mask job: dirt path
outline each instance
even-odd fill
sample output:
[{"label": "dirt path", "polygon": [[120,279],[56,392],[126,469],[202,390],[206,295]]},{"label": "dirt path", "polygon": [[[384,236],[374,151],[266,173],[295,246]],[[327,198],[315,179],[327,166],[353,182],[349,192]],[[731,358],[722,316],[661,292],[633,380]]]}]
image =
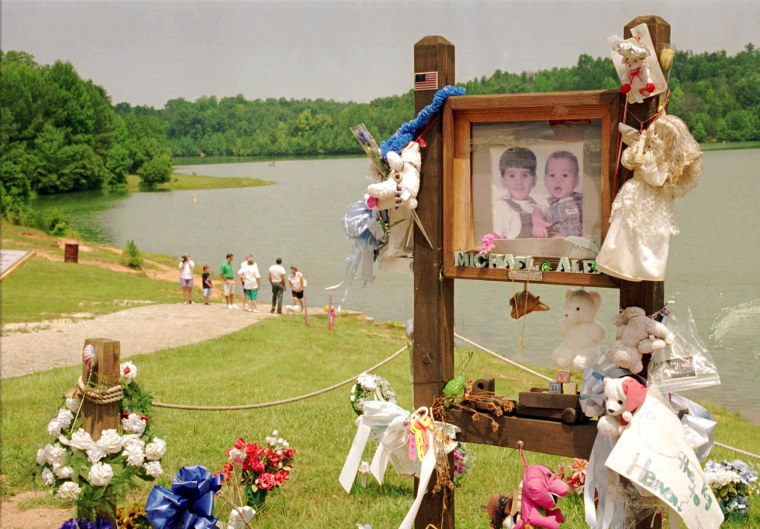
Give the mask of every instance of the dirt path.
[{"label": "dirt path", "polygon": [[154,304],[128,309],[87,320],[72,323],[65,320],[50,320],[47,328],[30,332],[13,332],[2,337],[2,378],[11,378],[56,367],[76,365],[81,363],[81,353],[85,338],[104,337],[120,341],[122,359],[133,355],[151,353],[162,349],[195,343],[228,334],[268,317],[275,317],[267,310],[268,304],[260,304],[261,313],[253,313],[240,310],[229,310],[219,302],[207,306],[203,304]]}]

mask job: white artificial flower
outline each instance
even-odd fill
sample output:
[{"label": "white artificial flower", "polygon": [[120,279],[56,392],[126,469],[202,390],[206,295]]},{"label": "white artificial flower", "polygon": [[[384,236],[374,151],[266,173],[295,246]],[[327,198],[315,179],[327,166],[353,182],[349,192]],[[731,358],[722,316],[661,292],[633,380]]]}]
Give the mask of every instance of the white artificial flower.
[{"label": "white artificial flower", "polygon": [[151,461],[160,460],[166,452],[166,442],[159,438],[154,438],[153,441],[146,446],[146,455],[147,459]]},{"label": "white artificial flower", "polygon": [[145,459],[145,455],[140,445],[136,443],[131,443],[126,447],[124,449],[122,454],[125,459],[128,466],[137,467],[142,465]]},{"label": "white artificial flower", "polygon": [[113,477],[113,468],[108,464],[99,462],[92,465],[88,475],[88,480],[92,486],[107,486]]},{"label": "white artificial flower", "polygon": [[112,454],[120,452],[122,448],[122,438],[115,429],[102,430],[101,438],[95,443],[104,450],[107,454]]},{"label": "white artificial flower", "polygon": [[43,469],[41,476],[43,482],[46,486],[51,487],[52,487],[55,481],[55,477],[50,469],[46,467],[46,468]]},{"label": "white artificial flower", "polygon": [[67,455],[67,451],[59,445],[54,445],[48,444],[45,448],[45,455],[47,463],[54,467],[58,466],[62,464]]},{"label": "white artificial flower", "polygon": [[146,421],[141,418],[140,415],[132,413],[126,418],[122,418],[122,425],[124,430],[134,434],[142,435],[146,427]]},{"label": "white artificial flower", "polygon": [[89,433],[81,428],[72,435],[70,441],[64,440],[66,438],[58,438],[61,442],[70,446],[75,449],[81,450],[85,450],[94,444],[94,442],[91,437]]},{"label": "white artificial flower", "polygon": [[81,400],[77,398],[66,398],[65,404],[67,409],[75,413],[78,411],[81,404]]},{"label": "white artificial flower", "polygon": [[126,384],[133,382],[136,377],[137,370],[135,365],[131,362],[127,361],[120,364],[120,376],[125,379]]},{"label": "white artificial flower", "polygon": [[57,418],[53,418],[48,424],[47,429],[48,434],[56,437],[60,435],[61,431],[65,426]]},{"label": "white artificial flower", "polygon": [[373,391],[376,389],[378,382],[378,376],[369,374],[363,373],[356,379],[361,388],[369,391]]},{"label": "white artificial flower", "polygon": [[69,428],[74,418],[73,414],[70,410],[66,409],[60,409],[56,418],[61,424],[63,428]]},{"label": "white artificial flower", "polygon": [[37,452],[36,457],[36,461],[39,466],[41,466],[45,464],[47,460],[46,459],[45,449],[44,448],[40,448]]},{"label": "white artificial flower", "polygon": [[94,464],[99,462],[103,458],[106,456],[105,450],[96,444],[94,443],[86,449],[86,453],[89,461]]},{"label": "white artificial flower", "polygon": [[77,500],[81,491],[81,489],[78,484],[71,481],[67,481],[60,486],[58,490],[58,497],[64,501],[68,501],[72,502]]},{"label": "white artificial flower", "polygon": [[[237,509],[233,509],[230,514],[229,523],[228,521],[227,529],[244,529],[245,527],[244,523]],[[239,509],[242,513],[246,521],[250,522],[256,513],[254,509],[248,506],[244,506]]]},{"label": "white artificial flower", "polygon": [[123,445],[125,449],[134,449],[133,447],[137,446],[141,450],[145,448],[145,442],[138,437],[134,435],[130,434],[123,437]]},{"label": "white artificial flower", "polygon": [[160,462],[156,461],[151,461],[144,464],[144,467],[148,475],[149,475],[157,479],[162,475],[163,471]]},{"label": "white artificial flower", "polygon": [[53,469],[55,476],[61,479],[68,479],[72,476],[73,472],[72,467],[68,466],[58,466]]},{"label": "white artificial flower", "polygon": [[232,448],[229,451],[228,456],[230,460],[234,461],[238,459],[245,459],[246,455],[244,451],[240,449]]}]

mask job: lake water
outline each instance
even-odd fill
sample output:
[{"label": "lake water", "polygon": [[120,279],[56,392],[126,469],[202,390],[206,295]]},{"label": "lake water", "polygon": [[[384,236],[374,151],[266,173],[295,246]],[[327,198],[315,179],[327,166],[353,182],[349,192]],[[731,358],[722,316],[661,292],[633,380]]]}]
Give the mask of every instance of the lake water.
[{"label": "lake water", "polygon": [[[340,221],[348,205],[364,195],[368,162],[363,158],[281,161],[272,166],[265,162],[176,167],[177,172],[267,179],[277,184],[255,188],[143,193],[135,193],[114,200],[108,209],[92,207],[93,202],[105,200],[100,194],[55,199],[81,204],[77,228],[121,247],[132,238],[141,250],[179,256],[187,251],[198,265],[209,264],[216,273],[227,252],[234,252],[236,265],[251,252],[263,273],[281,255],[286,266],[294,264],[308,277],[308,299],[310,306],[325,306],[329,293],[323,288],[341,282],[352,243],[344,235]],[[723,385],[684,393],[688,397],[719,402],[760,424],[760,391],[756,378],[760,372],[760,277],[757,271],[760,260],[760,150],[710,151],[704,154],[704,171],[698,188],[675,203],[681,234],[672,238],[665,299],[677,299],[678,314],[691,310],[700,335],[719,368]],[[458,333],[516,360],[535,365],[551,366],[551,353],[561,339],[555,330],[566,288],[536,285],[530,289],[554,310],[528,316],[524,331],[525,353],[520,353],[518,323],[508,316],[508,300],[513,294],[513,284],[457,280],[455,286],[455,326]],[[376,271],[376,281],[363,288],[356,280],[344,308],[366,312],[377,319],[405,321],[413,315],[413,276]],[[610,344],[615,333],[609,319],[618,311],[617,290],[601,289],[604,302],[599,317],[609,331],[604,344]],[[268,300],[270,293],[266,284],[258,299]],[[341,297],[342,290],[335,290],[334,299]]]}]

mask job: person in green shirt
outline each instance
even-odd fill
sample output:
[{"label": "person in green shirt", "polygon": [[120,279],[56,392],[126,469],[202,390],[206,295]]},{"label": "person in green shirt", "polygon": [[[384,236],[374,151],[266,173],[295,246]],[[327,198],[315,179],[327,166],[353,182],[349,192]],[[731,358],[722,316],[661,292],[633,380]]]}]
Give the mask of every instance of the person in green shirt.
[{"label": "person in green shirt", "polygon": [[228,309],[236,309],[239,307],[233,303],[234,277],[231,262],[234,256],[232,253],[228,253],[226,257],[226,262],[221,265],[220,271],[220,275],[222,278],[225,298],[226,300]]}]

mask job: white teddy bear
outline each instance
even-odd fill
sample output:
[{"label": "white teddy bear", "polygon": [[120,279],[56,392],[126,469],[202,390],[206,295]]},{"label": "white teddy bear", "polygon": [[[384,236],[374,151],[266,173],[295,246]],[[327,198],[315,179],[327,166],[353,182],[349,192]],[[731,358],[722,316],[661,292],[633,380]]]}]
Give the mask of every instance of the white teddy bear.
[{"label": "white teddy bear", "polygon": [[576,369],[583,370],[597,359],[600,353],[600,343],[606,335],[606,330],[602,323],[595,319],[602,302],[600,294],[595,292],[588,292],[582,289],[578,290],[569,289],[566,293],[566,300],[564,308],[564,318],[558,322],[558,332],[564,336],[564,340],[553,352],[552,359],[556,365],[564,369],[572,364]]},{"label": "white teddy bear", "polygon": [[605,356],[617,366],[629,370],[634,374],[643,371],[642,356],[663,348],[673,342],[673,333],[662,324],[646,316],[644,309],[637,307],[627,307],[623,312],[612,319],[612,323],[618,327],[616,333],[616,341],[605,352]]},{"label": "white teddy bear", "polygon": [[646,387],[631,377],[609,378],[604,379],[605,413],[598,421],[597,426],[599,434],[607,437],[616,438],[621,435],[632,418],[633,414],[644,401],[647,391]]}]

